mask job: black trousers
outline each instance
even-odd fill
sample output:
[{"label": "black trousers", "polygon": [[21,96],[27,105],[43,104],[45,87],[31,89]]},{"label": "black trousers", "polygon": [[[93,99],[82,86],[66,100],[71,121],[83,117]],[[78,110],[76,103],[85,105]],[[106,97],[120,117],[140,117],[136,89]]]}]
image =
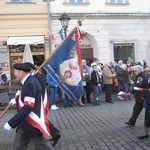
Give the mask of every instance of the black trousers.
[{"label": "black trousers", "polygon": [[105,84],[105,101],[107,102],[111,102],[112,100],[111,96],[112,90],[112,84]]},{"label": "black trousers", "polygon": [[87,103],[88,102],[90,102],[90,96],[92,92],[92,88],[90,82],[86,82],[86,88],[85,86],[86,92]]},{"label": "black trousers", "polygon": [[92,92],[92,87],[90,83],[91,82],[86,82],[86,86],[84,86],[84,93],[82,97],[82,101],[85,105],[85,94],[86,92],[86,96],[87,102],[88,102],[92,101],[90,100],[90,96]]},{"label": "black trousers", "polygon": [[40,136],[31,137],[26,134],[25,133],[22,129],[23,128],[19,127],[16,132],[15,139],[14,143],[13,150],[26,150],[30,147],[28,147],[30,142],[32,142],[31,148],[30,149],[34,148],[33,147],[34,145],[35,150],[54,150],[54,149],[50,144],[50,142],[46,140],[43,136],[39,135]]},{"label": "black trousers", "polygon": [[143,101],[141,102],[135,102],[135,106],[134,104],[132,116],[129,120],[130,123],[134,125],[135,125],[137,119],[143,108]]}]

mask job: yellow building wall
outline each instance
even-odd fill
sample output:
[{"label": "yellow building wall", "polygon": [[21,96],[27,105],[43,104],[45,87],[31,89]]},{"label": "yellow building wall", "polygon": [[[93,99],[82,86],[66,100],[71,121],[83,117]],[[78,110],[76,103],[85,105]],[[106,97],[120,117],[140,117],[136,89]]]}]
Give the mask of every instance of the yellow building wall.
[{"label": "yellow building wall", "polygon": [[[45,58],[47,58],[48,57],[50,52],[49,47],[48,25],[48,19],[47,6],[47,2],[43,2],[42,0],[36,0],[36,3],[30,4],[21,4],[23,3],[18,4],[6,3],[6,0],[0,0],[0,41],[7,41],[8,37],[13,36],[44,36],[45,38]],[[7,57],[7,61],[8,67],[4,70],[8,76],[9,80],[10,79],[9,52],[8,50]]]}]

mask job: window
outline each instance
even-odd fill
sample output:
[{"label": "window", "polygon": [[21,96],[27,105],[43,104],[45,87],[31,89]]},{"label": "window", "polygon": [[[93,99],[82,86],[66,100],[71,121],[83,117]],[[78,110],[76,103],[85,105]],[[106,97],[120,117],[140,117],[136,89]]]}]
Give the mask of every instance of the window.
[{"label": "window", "polygon": [[69,5],[89,5],[89,3],[90,5],[89,0],[64,0],[64,3],[62,4]]},{"label": "window", "polygon": [[115,44],[113,45],[114,53],[114,59],[115,61],[122,60],[123,60],[124,63],[128,61],[127,60],[131,59],[135,60],[134,47],[134,43],[121,43],[123,44],[119,43],[121,44]]},{"label": "window", "polygon": [[69,3],[83,3],[85,1],[83,0],[69,0]]},{"label": "window", "polygon": [[32,0],[9,0],[6,2],[15,3],[32,3],[34,1]]},{"label": "window", "polygon": [[115,3],[115,0],[110,0],[110,3]]},{"label": "window", "polygon": [[11,2],[31,2],[31,0],[11,0]]},{"label": "window", "polygon": [[123,3],[123,0],[117,0],[118,3]]},{"label": "window", "polygon": [[129,3],[129,0],[106,0],[106,3],[113,4],[122,4]]}]

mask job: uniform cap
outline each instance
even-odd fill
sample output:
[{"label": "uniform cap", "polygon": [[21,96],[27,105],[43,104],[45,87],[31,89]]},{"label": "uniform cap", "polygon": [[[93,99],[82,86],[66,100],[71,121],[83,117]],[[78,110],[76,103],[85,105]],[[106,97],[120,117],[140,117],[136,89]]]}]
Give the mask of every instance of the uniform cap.
[{"label": "uniform cap", "polygon": [[25,62],[25,64],[29,66],[31,68],[35,70],[36,69],[34,65],[35,64],[33,64],[29,62]]},{"label": "uniform cap", "polygon": [[17,63],[13,65],[14,69],[19,70],[21,70],[25,72],[30,72],[31,69],[27,64],[23,63]]}]

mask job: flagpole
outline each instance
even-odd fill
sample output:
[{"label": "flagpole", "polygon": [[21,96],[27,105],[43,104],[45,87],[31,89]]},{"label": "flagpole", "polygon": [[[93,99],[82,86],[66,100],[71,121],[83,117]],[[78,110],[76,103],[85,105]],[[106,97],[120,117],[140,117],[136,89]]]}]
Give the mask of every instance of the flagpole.
[{"label": "flagpole", "polygon": [[0,120],[2,118],[12,105],[13,104],[9,104],[0,115]]},{"label": "flagpole", "polygon": [[75,27],[67,36],[66,38],[65,36],[65,38],[61,44],[56,48],[52,54],[50,54],[50,55],[41,65],[40,67],[39,65],[38,71],[37,69],[36,73],[39,72],[39,71],[44,65],[53,55],[57,50],[58,49],[62,46],[67,39],[72,33],[75,29],[76,30],[77,27]]}]

